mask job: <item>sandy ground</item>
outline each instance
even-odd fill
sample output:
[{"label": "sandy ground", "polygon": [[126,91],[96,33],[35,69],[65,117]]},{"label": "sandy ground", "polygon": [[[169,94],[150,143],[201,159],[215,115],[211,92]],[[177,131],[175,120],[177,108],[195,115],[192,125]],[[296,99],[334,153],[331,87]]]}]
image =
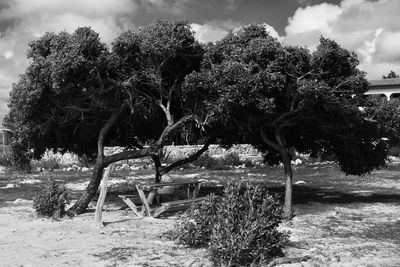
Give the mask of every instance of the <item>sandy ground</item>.
[{"label": "sandy ground", "polygon": [[[158,219],[147,218],[139,219],[126,209],[122,201],[106,202],[103,218],[106,226],[100,230],[94,224],[94,213],[90,212],[70,219],[66,218],[59,221],[37,217],[32,207],[32,200],[21,199],[7,201],[25,191],[25,198],[30,199],[29,190],[36,189],[37,182],[44,179],[38,176],[26,177],[18,177],[5,178],[1,186],[0,196],[3,200],[0,204],[0,267],[7,266],[213,266],[208,260],[206,251],[199,249],[194,250],[178,246],[165,238],[164,233],[173,227],[175,216]],[[353,198],[349,201],[341,201],[335,193],[317,192],[318,201],[295,205],[296,216],[292,221],[282,223],[280,229],[291,232],[291,243],[285,250],[285,257],[296,257],[311,256],[310,260],[299,263],[285,264],[279,266],[383,266],[400,266],[400,188],[399,171],[391,172],[378,172],[368,178],[354,180],[351,187],[349,180],[339,177],[328,183],[314,174],[308,176],[299,170],[299,175],[308,184],[321,182],[319,188],[336,186],[360,198]],[[72,189],[83,187],[84,180],[75,178],[69,181]],[[265,173],[243,173],[244,177],[264,179]],[[117,177],[110,183],[121,187],[121,179]],[[217,174],[202,174],[202,178],[214,179]],[[385,194],[379,199],[375,198],[375,194]],[[336,174],[325,171],[329,177]],[[11,183],[18,187],[6,187]],[[189,178],[197,175],[187,174]],[[296,187],[297,192],[302,187]],[[381,175],[381,179],[374,178]]]},{"label": "sandy ground", "polygon": [[[128,211],[121,210],[109,206],[103,217],[106,225],[102,230],[93,225],[93,213],[88,213],[74,218],[57,221],[36,217],[29,201],[18,201],[9,206],[0,209],[0,266],[213,266],[206,258],[205,250],[194,250],[176,246],[173,242],[167,240],[161,234],[172,228],[175,217],[156,219],[149,218],[137,219]],[[281,230],[290,230],[292,243],[285,251],[287,257],[311,256],[310,260],[302,263],[286,264],[281,266],[400,266],[400,205],[386,203],[339,205],[314,203],[306,205],[297,205],[296,209],[299,214],[290,222],[282,223]]]},{"label": "sandy ground", "polygon": [[110,210],[102,214],[106,225],[102,230],[93,225],[94,217],[92,212],[70,219],[66,218],[60,221],[52,221],[51,219],[37,218],[29,202],[25,201],[21,203],[17,203],[0,209],[0,266],[145,266],[195,266],[210,266],[204,250],[194,250],[178,247],[172,242],[167,240],[161,235],[173,226],[174,218],[162,219],[155,219],[151,218],[137,219],[129,212],[118,210]]}]

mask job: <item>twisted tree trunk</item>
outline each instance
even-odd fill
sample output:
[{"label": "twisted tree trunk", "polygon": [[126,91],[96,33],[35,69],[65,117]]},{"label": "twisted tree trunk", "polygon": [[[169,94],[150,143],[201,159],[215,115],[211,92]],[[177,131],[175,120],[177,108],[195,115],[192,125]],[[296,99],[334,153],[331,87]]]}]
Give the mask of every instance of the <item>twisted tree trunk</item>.
[{"label": "twisted tree trunk", "polygon": [[96,163],[94,167],[92,176],[89,183],[84,191],[78,200],[68,211],[69,212],[73,214],[81,214],[85,212],[88,205],[91,201],[93,197],[96,193],[100,184],[105,166],[104,165],[101,161],[99,162],[96,161]]}]

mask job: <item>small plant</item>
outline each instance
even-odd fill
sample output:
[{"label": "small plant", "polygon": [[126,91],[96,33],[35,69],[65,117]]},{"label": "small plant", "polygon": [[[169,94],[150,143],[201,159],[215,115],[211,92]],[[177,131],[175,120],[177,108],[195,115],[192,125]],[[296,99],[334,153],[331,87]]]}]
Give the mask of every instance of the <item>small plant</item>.
[{"label": "small plant", "polygon": [[199,167],[203,167],[207,169],[217,170],[221,170],[228,169],[232,166],[236,166],[242,164],[240,160],[239,156],[236,152],[232,152],[228,153],[221,157],[213,157],[207,152],[203,154],[192,164]]},{"label": "small plant", "polygon": [[11,157],[12,165],[16,170],[23,171],[30,173],[31,171],[30,160],[31,162],[32,154],[27,149],[28,146],[25,143],[13,142],[10,147],[11,153]]},{"label": "small plant", "polygon": [[400,146],[391,146],[390,148],[389,146],[388,155],[391,156],[396,157],[400,157]]},{"label": "small plant", "polygon": [[239,153],[234,152],[230,152],[226,154],[225,154],[223,158],[224,164],[230,166],[236,166],[242,164],[241,160],[240,162],[240,158],[238,154]]},{"label": "small plant", "polygon": [[216,212],[218,197],[211,193],[205,200],[199,203],[194,204],[194,206],[182,215],[175,225],[175,229],[170,233],[171,238],[176,240],[178,244],[184,245],[195,248],[205,247],[209,244],[214,221],[217,211]]},{"label": "small plant", "polygon": [[6,167],[11,167],[12,165],[12,158],[11,154],[7,153],[5,154],[1,154],[0,157],[0,165]]},{"label": "small plant", "polygon": [[33,202],[35,210],[37,211],[39,215],[48,217],[59,218],[64,214],[66,204],[69,204],[70,202],[69,192],[67,190],[64,186],[57,185],[55,182],[50,180],[47,184],[43,186],[38,193],[34,198]]},{"label": "small plant", "polygon": [[287,234],[279,232],[277,228],[282,219],[283,211],[281,206],[277,198],[267,193],[265,189],[254,185],[248,184],[243,188],[240,183],[229,183],[224,191],[224,195],[217,210],[217,215],[214,221],[213,230],[210,239],[209,250],[212,262],[217,265],[223,265],[234,266],[265,262],[276,256],[282,255],[282,248],[287,242]]},{"label": "small plant", "polygon": [[50,170],[59,169],[60,167],[61,159],[61,155],[58,154],[47,150],[43,155],[43,157],[39,160],[33,160],[31,163],[31,168],[34,169],[41,168],[46,170]]},{"label": "small plant", "polygon": [[276,197],[269,194],[265,189],[255,185],[249,184],[245,186],[238,182],[232,182],[227,185],[224,191],[224,195],[219,198],[212,196],[202,203],[194,206],[183,215],[177,223],[175,227],[173,236],[179,244],[186,245],[190,247],[207,247],[210,254],[211,260],[216,266],[239,266],[265,262],[276,256],[282,255],[282,248],[287,243],[288,237],[287,233],[280,233],[277,228],[282,219],[283,212],[280,204]]},{"label": "small plant", "polygon": [[77,157],[79,158],[78,159],[79,165],[80,165],[84,167],[92,167],[95,163],[96,159],[94,155],[81,155]]}]

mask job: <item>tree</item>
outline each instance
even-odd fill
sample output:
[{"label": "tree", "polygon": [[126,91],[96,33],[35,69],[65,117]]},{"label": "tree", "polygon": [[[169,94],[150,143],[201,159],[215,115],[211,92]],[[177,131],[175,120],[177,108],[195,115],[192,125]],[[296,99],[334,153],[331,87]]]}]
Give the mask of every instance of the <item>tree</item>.
[{"label": "tree", "polygon": [[400,78],[400,76],[397,74],[392,70],[388,73],[388,74],[387,76],[383,75],[382,78],[383,79],[387,79]]},{"label": "tree", "polygon": [[292,219],[292,195],[293,173],[291,165],[292,152],[296,151],[313,155],[323,152],[334,153],[343,171],[347,174],[355,174],[360,175],[384,164],[385,147],[378,137],[376,124],[365,119],[359,109],[353,95],[361,95],[369,88],[363,74],[357,69],[358,61],[355,54],[348,52],[333,41],[321,37],[317,50],[311,54],[307,49],[295,47],[285,47],[267,33],[262,26],[250,25],[237,32],[228,34],[222,41],[208,47],[202,66],[201,72],[191,74],[187,78],[185,87],[191,98],[201,99],[207,111],[209,121],[222,141],[227,144],[244,141],[253,144],[266,154],[266,160],[271,163],[283,162],[286,180],[284,216]]},{"label": "tree", "polygon": [[400,99],[398,98],[388,101],[379,97],[369,97],[364,105],[364,109],[366,116],[369,120],[376,121],[378,124],[380,136],[388,140],[388,145],[392,147],[400,145]]},{"label": "tree", "polygon": [[[13,140],[16,146],[25,148],[25,152],[32,152],[33,157],[40,158],[46,149],[64,152],[68,151],[96,158],[92,177],[85,191],[70,211],[77,213],[83,213],[98,188],[104,169],[112,163],[122,160],[143,157],[156,157],[160,149],[171,142],[172,138],[189,128],[201,132],[198,109],[183,101],[181,94],[181,86],[186,75],[199,68],[203,53],[203,47],[195,40],[188,22],[175,22],[157,21],[152,24],[137,30],[124,32],[113,42],[111,50],[104,44],[100,42],[98,34],[89,28],[79,28],[72,34],[62,32],[58,34],[47,33],[30,44],[27,56],[31,61],[25,72],[13,86],[8,104],[10,109],[4,124],[15,132],[18,139]],[[207,149],[209,142],[206,143],[199,153],[159,170],[166,172],[174,167],[196,158],[203,151]],[[125,151],[111,155],[104,155],[104,146],[123,146]]]}]

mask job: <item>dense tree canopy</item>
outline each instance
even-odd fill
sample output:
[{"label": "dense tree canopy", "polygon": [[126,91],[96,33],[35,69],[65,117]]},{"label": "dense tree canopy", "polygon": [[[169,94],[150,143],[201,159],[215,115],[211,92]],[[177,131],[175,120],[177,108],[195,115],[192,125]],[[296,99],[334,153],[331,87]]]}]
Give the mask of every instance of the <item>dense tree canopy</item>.
[{"label": "dense tree canopy", "polygon": [[[101,42],[97,33],[89,28],[79,28],[72,34],[62,32],[58,34],[48,33],[31,43],[27,55],[31,61],[26,71],[13,87],[9,102],[10,111],[5,121],[5,125],[16,132],[15,146],[24,147],[28,151],[33,150],[34,157],[40,157],[46,149],[69,151],[82,155],[95,155],[96,161],[93,177],[85,193],[74,207],[79,212],[83,211],[96,191],[104,168],[113,162],[125,159],[147,156],[155,157],[161,147],[171,142],[172,138],[184,130],[199,124],[199,118],[196,114],[198,109],[185,102],[181,96],[181,86],[186,75],[199,68],[203,53],[203,48],[195,39],[187,22],[175,22],[157,21],[152,24],[134,31],[123,32],[113,43],[111,49]],[[105,145],[125,147],[127,150],[117,154],[104,156]],[[144,149],[144,143],[149,145]]]},{"label": "dense tree canopy", "polygon": [[[46,149],[69,151],[82,155],[95,156],[96,162],[92,178],[85,192],[72,209],[77,212],[83,211],[98,188],[104,168],[114,162],[125,159],[151,156],[160,175],[179,165],[194,159],[207,149],[209,142],[215,137],[227,145],[239,142],[251,143],[263,151],[270,163],[284,162],[286,181],[285,213],[288,218],[292,217],[291,204],[293,176],[290,162],[293,150],[311,154],[334,153],[345,174],[363,174],[384,163],[385,147],[378,137],[378,130],[373,120],[365,119],[353,96],[362,95],[369,87],[363,73],[357,69],[357,57],[330,40],[322,38],[315,52],[311,53],[306,49],[297,47],[286,47],[270,36],[262,26],[249,26],[228,35],[220,42],[203,46],[196,41],[188,23],[157,21],[152,24],[134,31],[123,32],[113,43],[111,49],[99,41],[98,34],[89,28],[79,28],[73,33],[48,33],[30,44],[28,57],[31,61],[26,71],[13,86],[9,103],[10,111],[5,121],[7,127],[15,131],[14,148],[32,151],[35,157],[40,157]],[[182,132],[190,132],[192,137],[206,139],[204,147],[187,159],[162,167],[157,154],[161,148]],[[104,156],[105,145],[126,147],[125,151],[112,155]]]},{"label": "dense tree canopy", "polygon": [[386,98],[376,97],[369,97],[364,105],[364,108],[367,118],[378,123],[379,131],[381,137],[387,139],[389,146],[400,146],[400,98],[396,98],[389,101],[386,100]]},{"label": "dense tree canopy", "polygon": [[311,53],[304,48],[286,47],[270,36],[262,26],[248,26],[238,32],[229,34],[221,41],[208,46],[201,72],[192,74],[187,79],[185,87],[188,98],[198,99],[204,106],[210,116],[209,123],[214,125],[220,138],[227,144],[244,141],[253,144],[266,153],[267,159],[270,163],[275,163],[279,160],[284,163],[287,180],[285,211],[287,217],[291,217],[292,172],[290,163],[292,150],[312,154],[323,153],[334,153],[343,171],[348,174],[363,174],[384,163],[385,147],[377,137],[377,128],[373,122],[365,120],[352,96],[364,94],[368,87],[364,74],[357,69],[358,61],[356,55],[345,50],[333,41],[322,38],[315,52]]}]

